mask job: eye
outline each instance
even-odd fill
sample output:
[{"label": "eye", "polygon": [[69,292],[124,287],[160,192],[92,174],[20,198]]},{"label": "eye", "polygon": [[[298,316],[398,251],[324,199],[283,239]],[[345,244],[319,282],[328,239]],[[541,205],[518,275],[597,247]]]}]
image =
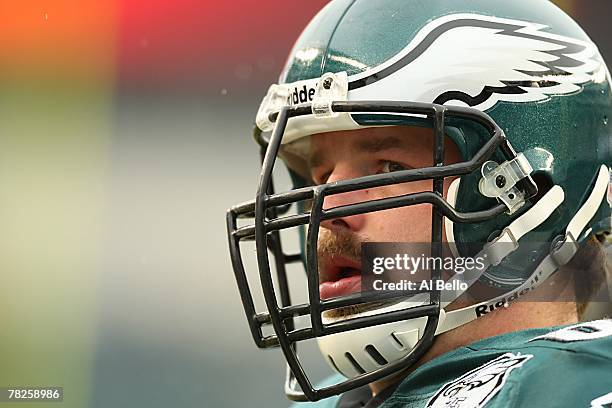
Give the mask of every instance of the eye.
[{"label": "eye", "polygon": [[384,161],[383,164],[382,169],[382,173],[388,173],[406,170],[411,168],[410,167],[397,162],[389,161]]}]

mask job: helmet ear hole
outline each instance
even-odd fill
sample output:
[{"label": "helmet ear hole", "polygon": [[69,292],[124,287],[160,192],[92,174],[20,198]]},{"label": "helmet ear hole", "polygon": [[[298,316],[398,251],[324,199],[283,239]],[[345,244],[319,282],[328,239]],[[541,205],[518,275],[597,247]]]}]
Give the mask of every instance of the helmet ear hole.
[{"label": "helmet ear hole", "polygon": [[538,190],[537,194],[529,200],[534,204],[537,203],[554,185],[553,181],[550,174],[546,171],[537,171],[532,174],[532,177],[537,186]]}]

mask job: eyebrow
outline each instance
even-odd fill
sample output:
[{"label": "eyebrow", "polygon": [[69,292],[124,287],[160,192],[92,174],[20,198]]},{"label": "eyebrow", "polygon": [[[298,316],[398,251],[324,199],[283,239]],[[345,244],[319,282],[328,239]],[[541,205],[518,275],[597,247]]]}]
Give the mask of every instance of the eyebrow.
[{"label": "eyebrow", "polygon": [[[392,136],[387,136],[383,137],[376,137],[372,139],[359,141],[356,145],[357,149],[369,153],[375,153],[396,148],[404,148],[401,138]],[[308,163],[310,168],[315,168],[323,164],[323,156],[321,151],[314,151],[309,157]]]},{"label": "eyebrow", "polygon": [[357,145],[358,149],[370,153],[374,153],[395,148],[403,148],[402,140],[400,138],[391,136],[376,138],[369,140],[364,140],[360,141]]}]

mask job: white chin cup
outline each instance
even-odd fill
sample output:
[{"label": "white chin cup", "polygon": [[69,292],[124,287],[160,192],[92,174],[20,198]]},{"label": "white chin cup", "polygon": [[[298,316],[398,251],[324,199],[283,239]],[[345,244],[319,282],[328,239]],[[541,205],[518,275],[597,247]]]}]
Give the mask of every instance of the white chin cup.
[{"label": "white chin cup", "polygon": [[[360,374],[373,371],[390,363],[394,363],[410,354],[423,334],[426,326],[428,317],[416,318],[348,331],[317,338],[319,348],[325,359],[332,369],[349,378],[355,377]],[[379,314],[394,310],[409,309],[415,306],[415,302],[402,302],[395,305],[356,315],[350,318],[368,315]],[[441,309],[441,321],[445,313]]]}]

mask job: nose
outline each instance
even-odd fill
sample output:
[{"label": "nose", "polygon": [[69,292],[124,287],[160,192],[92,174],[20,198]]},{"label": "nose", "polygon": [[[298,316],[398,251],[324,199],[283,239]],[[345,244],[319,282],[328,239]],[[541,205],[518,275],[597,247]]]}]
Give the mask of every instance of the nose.
[{"label": "nose", "polygon": [[[327,220],[321,222],[321,227],[331,230],[340,230],[344,229],[353,232],[359,232],[365,226],[366,214],[359,214],[351,216],[343,217]],[[326,196],[323,203],[323,209],[328,209],[363,202],[368,200],[368,190],[359,190],[357,191],[343,193]],[[359,177],[359,174],[351,174],[353,173],[337,165],[327,181],[329,183]]]}]

